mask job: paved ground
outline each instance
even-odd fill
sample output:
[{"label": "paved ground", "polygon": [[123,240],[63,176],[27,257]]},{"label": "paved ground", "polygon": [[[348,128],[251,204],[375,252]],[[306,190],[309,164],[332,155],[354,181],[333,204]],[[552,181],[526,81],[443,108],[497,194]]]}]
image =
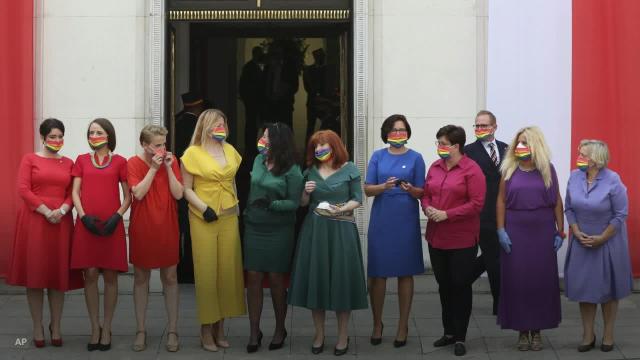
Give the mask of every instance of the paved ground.
[{"label": "paved ground", "polygon": [[[335,316],[331,313],[327,322],[327,351],[320,355],[312,355],[309,350],[313,333],[313,327],[309,311],[298,308],[290,309],[287,321],[289,336],[284,349],[269,352],[264,346],[256,354],[247,354],[244,349],[248,339],[248,321],[246,317],[227,320],[226,325],[232,348],[216,353],[205,352],[199,348],[199,328],[196,317],[193,286],[182,286],[179,331],[182,349],[176,354],[167,353],[164,348],[166,326],[162,296],[156,292],[150,296],[148,320],[148,349],[141,353],[133,353],[130,349],[135,331],[135,325],[131,287],[131,278],[125,275],[121,277],[123,293],[120,297],[113,326],[113,350],[103,353],[85,351],[89,328],[83,296],[80,291],[69,293],[66,299],[62,330],[65,344],[62,348],[47,347],[43,349],[35,349],[30,341],[31,325],[25,297],[20,291],[0,284],[0,359],[262,359],[313,359],[333,357],[331,350],[336,343]],[[545,349],[540,352],[519,352],[515,349],[516,335],[513,331],[502,331],[495,324],[495,318],[491,314],[491,297],[484,291],[487,285],[480,282],[477,286],[467,343],[468,353],[464,358],[471,359],[640,359],[640,294],[635,294],[621,302],[616,332],[616,348],[611,353],[601,353],[598,348],[588,353],[579,354],[575,349],[581,337],[581,325],[577,304],[568,302],[563,298],[563,321],[560,328],[543,332]],[[398,315],[395,284],[389,284],[390,293],[386,299],[384,319],[385,327],[383,345],[374,347],[369,344],[372,320],[368,310],[354,312],[350,325],[351,345],[346,359],[453,359],[452,348],[438,349],[432,347],[431,343],[441,335],[440,307],[433,276],[427,275],[418,277],[407,346],[396,350],[392,345]],[[274,323],[273,311],[265,306],[262,329],[265,333],[265,343],[269,342]],[[597,334],[602,334],[602,320],[597,320]],[[24,338],[30,340],[23,346],[14,344]],[[265,305],[270,304],[270,299],[265,299]]]}]

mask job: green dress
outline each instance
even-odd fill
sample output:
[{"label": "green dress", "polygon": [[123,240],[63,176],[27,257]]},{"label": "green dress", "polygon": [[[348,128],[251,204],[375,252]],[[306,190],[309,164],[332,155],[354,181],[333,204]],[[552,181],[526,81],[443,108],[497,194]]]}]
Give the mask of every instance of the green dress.
[{"label": "green dress", "polygon": [[[265,166],[265,156],[259,155],[255,158],[251,174],[250,191],[247,206],[244,212],[243,262],[245,270],[263,272],[289,272],[295,243],[294,231],[296,219],[296,211],[299,206],[300,198],[303,188],[303,179],[299,165],[293,165],[286,173],[276,176]],[[268,207],[252,205],[255,199],[265,198],[271,201]]]},{"label": "green dress", "polygon": [[349,162],[326,179],[322,178],[315,166],[305,171],[305,178],[316,183],[316,189],[310,194],[309,212],[305,219],[300,233],[294,262],[288,301],[292,305],[315,309],[338,311],[345,311],[368,308],[366,284],[359,236],[356,224],[350,221],[336,220],[317,214],[313,211],[321,201],[326,201],[332,204],[342,203],[352,200],[362,203],[361,175],[353,163]]}]

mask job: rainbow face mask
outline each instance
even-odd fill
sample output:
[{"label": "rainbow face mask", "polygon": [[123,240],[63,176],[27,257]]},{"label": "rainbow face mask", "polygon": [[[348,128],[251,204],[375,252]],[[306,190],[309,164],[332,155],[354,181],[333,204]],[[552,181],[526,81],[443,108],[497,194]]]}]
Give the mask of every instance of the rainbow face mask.
[{"label": "rainbow face mask", "polygon": [[325,148],[323,148],[315,151],[315,158],[320,161],[324,162],[328,161],[331,157],[332,153],[332,149],[329,147]]},{"label": "rainbow face mask", "polygon": [[445,159],[449,158],[450,156],[450,146],[448,145],[438,145],[437,149],[437,153],[440,158]]},{"label": "rainbow face mask", "polygon": [[523,161],[527,161],[531,159],[531,155],[532,155],[531,151],[529,147],[521,143],[518,143],[515,150],[514,149],[515,156],[518,160]]},{"label": "rainbow face mask", "polygon": [[489,129],[476,129],[475,131],[475,135],[478,140],[482,140],[486,139],[492,135],[492,131]]},{"label": "rainbow face mask", "polygon": [[88,140],[90,147],[95,150],[101,148],[107,144],[108,140],[107,136],[90,136]]},{"label": "rainbow face mask", "polygon": [[406,144],[408,139],[408,133],[405,131],[397,131],[393,132],[390,132],[388,136],[387,137],[387,141],[390,145],[394,147],[399,148]]},{"label": "rainbow face mask", "polygon": [[214,128],[212,134],[212,138],[217,141],[224,141],[226,138],[227,137],[226,130],[223,126],[219,126]]},{"label": "rainbow face mask", "polygon": [[162,157],[166,157],[167,153],[166,149],[164,148],[159,148],[154,151],[154,155]]},{"label": "rainbow face mask", "polygon": [[56,153],[62,149],[64,142],[64,140],[58,140],[60,141],[52,140],[46,140],[44,144],[45,148],[54,153]]},{"label": "rainbow face mask", "polygon": [[588,164],[589,160],[586,158],[580,155],[581,156],[578,156],[576,163],[578,169],[582,171],[587,171],[587,170],[589,166]]},{"label": "rainbow face mask", "polygon": [[260,138],[258,141],[257,145],[257,149],[259,153],[264,155],[265,154],[268,152],[269,148],[269,143],[264,138]]}]

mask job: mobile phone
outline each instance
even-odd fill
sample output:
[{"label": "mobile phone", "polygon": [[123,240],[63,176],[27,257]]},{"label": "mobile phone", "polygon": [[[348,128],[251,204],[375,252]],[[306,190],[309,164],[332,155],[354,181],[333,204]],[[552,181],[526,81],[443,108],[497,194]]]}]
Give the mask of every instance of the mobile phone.
[{"label": "mobile phone", "polygon": [[406,184],[408,182],[406,181],[401,179],[397,179],[395,182],[395,185],[398,186],[402,184]]}]

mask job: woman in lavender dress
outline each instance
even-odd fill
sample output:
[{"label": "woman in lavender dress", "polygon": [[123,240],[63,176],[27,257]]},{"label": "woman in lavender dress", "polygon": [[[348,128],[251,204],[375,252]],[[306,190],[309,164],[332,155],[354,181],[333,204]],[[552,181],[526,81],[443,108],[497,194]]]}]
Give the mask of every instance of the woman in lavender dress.
[{"label": "woman in lavender dress", "polygon": [[531,350],[537,351],[542,350],[541,329],[557,328],[561,320],[560,294],[556,251],[562,246],[564,221],[563,211],[556,173],[550,161],[550,152],[541,131],[536,127],[527,127],[520,130],[511,143],[501,168],[502,175],[497,202],[497,232],[502,249],[500,261],[501,269],[501,299],[499,306],[497,323],[504,329],[511,329],[519,331],[518,349],[522,351]]},{"label": "woman in lavender dress", "polygon": [[566,217],[572,233],[565,261],[565,295],[571,300],[580,302],[580,309],[583,325],[583,339],[577,350],[584,353],[595,347],[596,336],[594,332],[594,326],[597,304],[601,304],[604,321],[604,332],[600,349],[605,352],[613,350],[613,333],[618,301],[631,293],[632,285],[631,265],[628,248],[627,230],[625,221],[628,213],[628,201],[626,189],[618,174],[606,167],[609,159],[608,147],[604,142],[596,140],[584,140],[580,142],[577,163],[579,169],[572,172],[567,186],[566,205]]}]

